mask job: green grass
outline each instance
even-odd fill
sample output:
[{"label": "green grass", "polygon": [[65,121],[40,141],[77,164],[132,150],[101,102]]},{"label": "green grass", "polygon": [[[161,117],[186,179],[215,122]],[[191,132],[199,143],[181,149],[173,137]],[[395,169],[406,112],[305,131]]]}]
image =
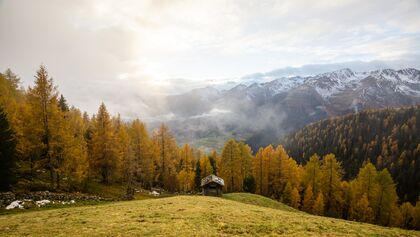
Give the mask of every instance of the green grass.
[{"label": "green grass", "polygon": [[255,235],[322,236],[420,236],[420,232],[410,231],[394,228],[389,228],[366,224],[310,215],[287,208],[283,205],[274,204],[266,199],[247,194],[228,194],[223,198],[196,196],[181,196],[135,201],[117,202],[109,204],[69,208],[13,214],[0,216],[0,236],[150,236],[214,236]]}]

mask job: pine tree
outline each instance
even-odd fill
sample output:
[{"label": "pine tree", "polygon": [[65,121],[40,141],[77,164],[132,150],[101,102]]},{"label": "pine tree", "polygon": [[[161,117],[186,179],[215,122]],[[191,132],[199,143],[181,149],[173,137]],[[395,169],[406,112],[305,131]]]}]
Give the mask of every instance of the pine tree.
[{"label": "pine tree", "polygon": [[216,150],[213,150],[209,155],[208,157],[211,165],[212,167],[213,173],[216,175],[218,175],[218,171],[217,164],[218,156]]},{"label": "pine tree", "polygon": [[198,160],[197,162],[196,160],[195,176],[194,180],[195,186],[195,190],[197,191],[201,191],[201,174],[200,161]]},{"label": "pine tree", "polygon": [[5,112],[0,105],[0,142],[1,140],[0,147],[0,191],[8,191],[11,187],[11,185],[15,183],[16,179],[16,153],[15,146],[16,148],[16,143]]},{"label": "pine tree", "polygon": [[59,102],[58,103],[60,108],[62,112],[66,112],[70,110],[66,100],[62,94],[61,93],[59,100]]}]

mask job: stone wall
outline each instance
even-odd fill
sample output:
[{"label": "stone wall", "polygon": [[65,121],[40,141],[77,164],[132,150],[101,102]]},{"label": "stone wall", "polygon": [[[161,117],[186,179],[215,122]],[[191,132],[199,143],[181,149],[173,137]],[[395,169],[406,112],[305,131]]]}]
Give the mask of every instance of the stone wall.
[{"label": "stone wall", "polygon": [[98,196],[79,193],[58,193],[46,191],[37,191],[39,192],[22,193],[0,192],[0,207],[4,207],[8,205],[12,202],[16,200],[20,200],[29,199],[35,201],[43,200],[60,201],[69,201],[73,200],[77,202],[78,201],[92,200],[93,201],[103,201],[104,199]]}]

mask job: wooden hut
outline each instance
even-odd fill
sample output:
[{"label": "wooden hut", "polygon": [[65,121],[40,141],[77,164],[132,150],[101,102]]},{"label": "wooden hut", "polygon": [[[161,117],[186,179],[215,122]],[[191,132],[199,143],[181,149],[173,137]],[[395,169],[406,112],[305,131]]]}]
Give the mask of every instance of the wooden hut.
[{"label": "wooden hut", "polygon": [[224,184],[224,180],[221,178],[217,176],[213,175],[209,175],[201,180],[201,186],[203,195],[208,196],[222,196],[222,191]]}]

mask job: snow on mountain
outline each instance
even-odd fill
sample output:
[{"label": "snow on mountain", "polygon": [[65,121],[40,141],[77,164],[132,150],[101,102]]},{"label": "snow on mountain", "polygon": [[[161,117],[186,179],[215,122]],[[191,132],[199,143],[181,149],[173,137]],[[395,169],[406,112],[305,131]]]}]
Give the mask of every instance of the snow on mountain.
[{"label": "snow on mountain", "polygon": [[211,87],[193,90],[187,93],[168,97],[167,104],[167,112],[175,115],[169,125],[181,142],[192,142],[209,136],[218,137],[228,137],[234,134],[239,139],[245,139],[256,147],[276,142],[286,134],[300,128],[309,123],[333,116],[337,116],[359,111],[365,109],[381,108],[393,106],[406,106],[420,103],[420,71],[412,68],[398,70],[386,69],[364,72],[356,72],[346,68],[313,76],[299,76],[275,78],[269,82],[250,79],[254,83],[248,84],[239,84],[229,90],[221,90]]},{"label": "snow on mountain", "polygon": [[400,70],[386,69],[367,72],[355,72],[347,68],[327,73],[323,73],[315,76],[299,77],[285,77],[276,79],[269,82],[258,83],[256,82],[248,86],[241,84],[233,88],[232,90],[251,90],[256,87],[267,88],[273,95],[293,89],[305,84],[311,86],[325,99],[327,99],[347,89],[355,89],[362,86],[361,81],[368,77],[373,77],[381,83],[388,82],[402,93],[406,93],[412,95],[418,95],[420,92],[420,70],[410,68]]}]

